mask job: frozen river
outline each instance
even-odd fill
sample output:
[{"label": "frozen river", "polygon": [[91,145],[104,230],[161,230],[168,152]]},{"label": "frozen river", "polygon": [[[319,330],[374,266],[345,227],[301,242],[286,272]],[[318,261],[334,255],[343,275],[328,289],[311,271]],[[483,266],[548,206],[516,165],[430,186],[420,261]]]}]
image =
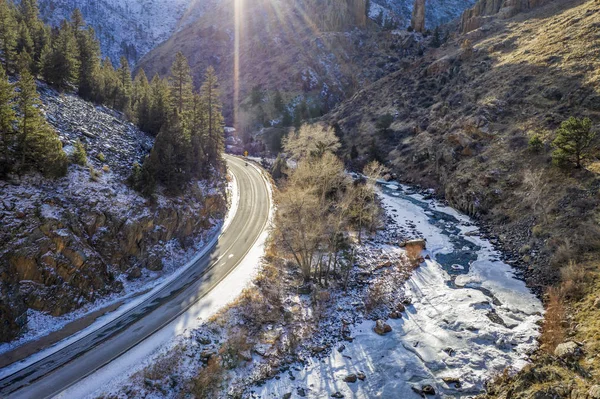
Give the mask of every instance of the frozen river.
[{"label": "frozen river", "polygon": [[[373,321],[366,321],[353,327],[352,336],[356,339],[341,353],[335,349],[327,358],[311,362],[295,375],[294,386],[303,385],[309,388],[304,392],[308,398],[326,398],[339,391],[346,398],[418,398],[416,391],[428,385],[434,388],[437,397],[467,397],[482,392],[485,380],[507,368],[520,369],[526,364],[527,354],[536,347],[539,330],[538,324],[543,312],[542,304],[514,274],[514,270],[500,259],[500,255],[488,241],[478,236],[476,227],[469,218],[435,201],[410,192],[409,188],[395,184],[382,185],[381,198],[386,211],[398,224],[427,240],[427,249],[423,255],[430,255],[405,284],[404,289],[413,300],[403,318],[386,321],[394,330],[383,337],[372,332]],[[255,391],[263,398],[280,397],[292,391],[292,398],[300,397],[288,379],[271,379]],[[343,382],[346,374],[363,372],[367,379],[354,383]]]}]

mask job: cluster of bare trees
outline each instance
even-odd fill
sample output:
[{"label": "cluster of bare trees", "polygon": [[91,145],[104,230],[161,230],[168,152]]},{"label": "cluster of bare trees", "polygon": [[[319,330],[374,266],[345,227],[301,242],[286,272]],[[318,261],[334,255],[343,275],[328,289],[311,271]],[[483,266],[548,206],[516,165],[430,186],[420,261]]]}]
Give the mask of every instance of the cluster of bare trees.
[{"label": "cluster of bare trees", "polygon": [[350,267],[353,262],[353,253],[351,243],[353,237],[360,241],[364,230],[374,231],[380,221],[380,214],[375,195],[374,182],[383,172],[382,166],[377,163],[368,164],[365,170],[366,178],[354,180],[345,173],[343,163],[334,153],[341,146],[332,129],[316,125],[303,125],[298,131],[292,133],[284,142],[284,150],[288,157],[296,161],[296,166],[288,171],[288,178],[277,197],[278,207],[277,222],[279,246],[284,249],[298,266],[307,282],[311,280],[327,286],[333,276],[342,277],[346,285]]}]

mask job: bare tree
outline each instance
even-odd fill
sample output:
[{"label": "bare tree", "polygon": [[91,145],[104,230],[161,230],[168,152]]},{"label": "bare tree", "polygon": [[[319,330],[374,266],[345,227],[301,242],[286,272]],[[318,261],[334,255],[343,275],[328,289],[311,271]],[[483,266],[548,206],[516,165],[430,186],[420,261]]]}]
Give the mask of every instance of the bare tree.
[{"label": "bare tree", "polygon": [[289,158],[296,161],[310,157],[322,157],[326,152],[334,153],[341,147],[339,139],[335,134],[333,128],[324,126],[317,124],[306,124],[301,126],[298,130],[290,132],[283,142],[283,147]]}]

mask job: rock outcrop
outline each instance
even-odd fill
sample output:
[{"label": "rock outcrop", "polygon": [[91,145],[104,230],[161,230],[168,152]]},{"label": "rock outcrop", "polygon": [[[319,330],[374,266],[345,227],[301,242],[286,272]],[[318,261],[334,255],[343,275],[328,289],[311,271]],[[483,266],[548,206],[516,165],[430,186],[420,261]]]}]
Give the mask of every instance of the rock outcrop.
[{"label": "rock outcrop", "polygon": [[462,16],[460,25],[462,33],[466,33],[479,28],[488,20],[495,18],[500,18],[502,19],[509,18],[520,12],[545,4],[549,0],[479,0],[473,7],[465,11]]},{"label": "rock outcrop", "polygon": [[415,0],[413,10],[411,22],[411,26],[415,32],[423,33],[425,30],[425,0]]},{"label": "rock outcrop", "polygon": [[155,278],[163,267],[162,259],[174,248],[186,248],[221,220],[226,208],[222,182],[194,182],[181,197],[173,198],[157,193],[153,199],[144,198],[124,183],[134,161],[141,159],[152,145],[152,139],[107,110],[95,107],[73,96],[60,95],[42,86],[44,106],[48,120],[57,128],[64,146],[68,150],[77,139],[84,143],[88,153],[88,166],[70,166],[68,175],[58,180],[49,180],[37,175],[13,176],[0,182],[0,312],[0,342],[14,339],[26,326],[28,308],[55,316],[62,315],[109,294],[121,291],[126,281],[141,277],[143,268]]}]

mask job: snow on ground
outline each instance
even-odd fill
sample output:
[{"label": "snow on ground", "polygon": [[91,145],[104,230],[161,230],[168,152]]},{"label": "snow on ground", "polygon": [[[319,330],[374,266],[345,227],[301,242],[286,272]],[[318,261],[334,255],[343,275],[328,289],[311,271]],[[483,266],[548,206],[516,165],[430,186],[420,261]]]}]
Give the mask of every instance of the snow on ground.
[{"label": "snow on ground", "polygon": [[[131,281],[122,276],[123,290],[88,304],[77,310],[58,317],[54,317],[38,311],[28,309],[28,332],[18,339],[8,343],[0,344],[0,354],[14,349],[32,340],[37,339],[62,328],[67,324],[98,310],[119,302],[124,302],[119,308],[98,318],[89,326],[75,334],[36,354],[4,368],[0,369],[0,378],[11,374],[57,351],[75,341],[81,337],[103,326],[144,301],[167,284],[177,278],[207,252],[212,248],[220,236],[230,224],[237,210],[239,199],[239,194],[236,179],[232,176],[227,188],[228,197],[230,201],[229,208],[223,223],[215,223],[214,227],[205,234],[206,239],[201,239],[185,250],[181,249],[175,238],[164,245],[169,249],[169,255],[163,258],[164,268],[159,272],[148,272],[143,279]],[[49,208],[45,212],[52,212]]]},{"label": "snow on ground", "polygon": [[[416,194],[406,194],[407,187],[391,185],[383,188],[382,200],[388,214],[400,225],[427,240],[427,249],[424,254],[430,257],[413,274],[404,287],[412,302],[403,318],[386,322],[394,329],[384,337],[373,333],[373,321],[367,320],[352,327],[353,343],[346,343],[343,351],[336,350],[323,359],[312,358],[305,367],[299,366],[292,379],[285,374],[279,379],[268,380],[263,386],[254,388],[255,397],[278,398],[291,392],[291,397],[326,398],[338,391],[347,398],[391,398],[418,397],[413,388],[420,390],[426,385],[430,385],[443,396],[460,397],[480,392],[486,379],[506,368],[519,369],[527,363],[527,354],[537,346],[538,325],[543,309],[542,304],[527,288],[523,282],[515,278],[510,266],[498,260],[499,256],[490,243],[478,237],[463,235],[474,230],[472,222],[466,217],[449,208]],[[347,375],[360,372],[366,375],[366,380],[347,384],[344,379]]]},{"label": "snow on ground", "polygon": [[[196,328],[226,305],[235,299],[254,278],[263,255],[269,231],[265,229],[240,264],[211,291],[168,325],[115,360],[61,393],[57,398],[94,398],[109,392],[116,391],[136,373],[153,363],[156,358],[163,354],[167,353],[189,337],[189,332]],[[229,186],[234,188],[231,194],[232,202],[231,209],[236,209],[239,198],[236,183]],[[228,226],[235,212],[229,212],[223,225]],[[275,210],[271,209],[268,226]],[[270,185],[267,180],[267,186],[271,197]]]}]

